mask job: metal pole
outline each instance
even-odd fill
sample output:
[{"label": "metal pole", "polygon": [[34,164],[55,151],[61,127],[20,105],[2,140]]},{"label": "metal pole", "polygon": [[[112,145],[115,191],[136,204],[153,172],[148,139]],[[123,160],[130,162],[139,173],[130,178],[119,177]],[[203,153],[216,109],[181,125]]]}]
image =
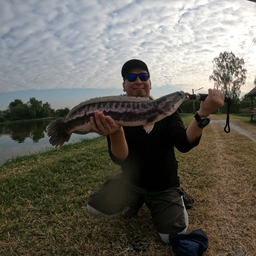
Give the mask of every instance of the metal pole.
[{"label": "metal pole", "polygon": [[[198,89],[195,89],[197,90],[192,89],[192,94],[194,94],[196,90],[197,91],[198,91],[204,88],[202,87]],[[195,100],[193,100],[193,109],[195,113]]]}]

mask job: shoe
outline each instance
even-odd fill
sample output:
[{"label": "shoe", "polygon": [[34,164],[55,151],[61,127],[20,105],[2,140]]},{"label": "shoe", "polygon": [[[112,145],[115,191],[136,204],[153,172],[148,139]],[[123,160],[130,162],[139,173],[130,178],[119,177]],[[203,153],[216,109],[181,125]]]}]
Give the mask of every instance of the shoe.
[{"label": "shoe", "polygon": [[183,199],[186,209],[190,209],[192,208],[194,203],[194,199],[189,195],[185,192],[183,188],[180,189],[182,190],[184,194],[183,195]]},{"label": "shoe", "polygon": [[142,206],[145,203],[143,202],[139,202],[137,205],[129,207],[126,207],[122,213],[122,214],[125,219],[129,219],[135,217],[137,214],[139,210]]}]

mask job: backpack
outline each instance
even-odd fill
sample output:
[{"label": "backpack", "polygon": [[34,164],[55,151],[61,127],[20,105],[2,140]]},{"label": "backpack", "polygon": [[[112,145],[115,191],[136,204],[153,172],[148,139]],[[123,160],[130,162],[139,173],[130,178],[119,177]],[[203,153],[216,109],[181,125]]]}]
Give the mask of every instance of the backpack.
[{"label": "backpack", "polygon": [[170,244],[172,245],[172,249],[176,256],[202,256],[205,251],[207,250],[208,246],[208,238],[206,234],[200,229],[197,229],[188,234],[177,234],[170,236]]}]

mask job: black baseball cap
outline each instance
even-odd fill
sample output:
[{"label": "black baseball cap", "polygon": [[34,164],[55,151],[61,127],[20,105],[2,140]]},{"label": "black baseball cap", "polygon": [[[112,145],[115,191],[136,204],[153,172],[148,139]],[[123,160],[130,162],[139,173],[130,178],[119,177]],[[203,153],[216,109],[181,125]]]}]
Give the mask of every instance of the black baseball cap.
[{"label": "black baseball cap", "polygon": [[140,68],[146,71],[150,76],[149,71],[147,66],[143,61],[136,59],[132,59],[128,61],[127,61],[123,66],[121,70],[121,74],[124,80],[125,80],[125,78],[129,71],[134,68]]}]

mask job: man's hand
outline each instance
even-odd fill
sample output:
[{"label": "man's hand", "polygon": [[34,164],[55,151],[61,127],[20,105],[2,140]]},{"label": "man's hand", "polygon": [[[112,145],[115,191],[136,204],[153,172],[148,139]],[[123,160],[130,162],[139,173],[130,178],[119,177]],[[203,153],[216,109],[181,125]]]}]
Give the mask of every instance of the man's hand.
[{"label": "man's hand", "polygon": [[208,95],[205,100],[201,102],[199,111],[198,112],[199,115],[202,116],[208,116],[215,111],[223,106],[225,98],[223,93],[216,90],[209,89],[208,91]]},{"label": "man's hand", "polygon": [[111,144],[110,148],[113,155],[119,159],[122,160],[126,159],[128,155],[128,146],[125,137],[123,127],[117,124],[111,117],[107,116],[105,116],[102,112],[98,111],[95,111],[94,116],[95,117],[90,117],[90,120],[91,130],[101,135],[109,136]]},{"label": "man's hand", "polygon": [[[209,89],[208,91],[208,95],[205,100],[201,102],[200,107],[198,111],[199,116],[204,117],[208,116],[219,108],[223,106],[224,104],[225,97],[224,97],[223,93],[220,92],[216,90]],[[193,143],[201,136],[203,130],[204,129],[199,127],[195,119],[193,119],[193,120],[189,126],[186,131],[188,142],[192,144]]]},{"label": "man's hand", "polygon": [[95,117],[90,117],[90,122],[91,130],[101,135],[106,135],[104,136],[110,135],[115,133],[121,129],[121,126],[116,123],[111,117],[107,116],[105,116],[102,112],[98,111],[95,111],[94,116]]}]

